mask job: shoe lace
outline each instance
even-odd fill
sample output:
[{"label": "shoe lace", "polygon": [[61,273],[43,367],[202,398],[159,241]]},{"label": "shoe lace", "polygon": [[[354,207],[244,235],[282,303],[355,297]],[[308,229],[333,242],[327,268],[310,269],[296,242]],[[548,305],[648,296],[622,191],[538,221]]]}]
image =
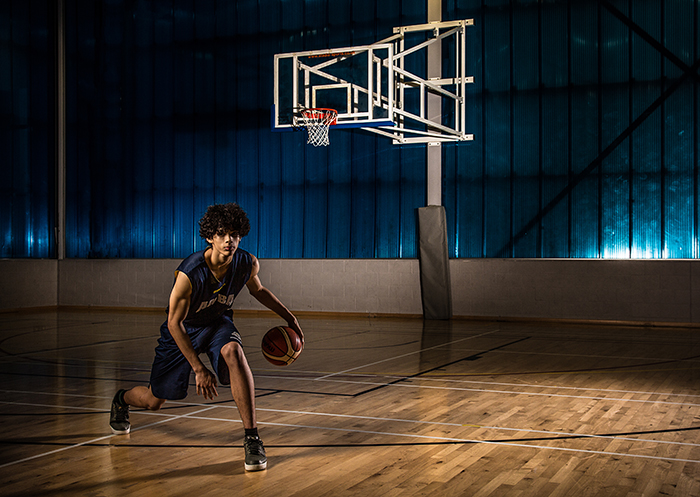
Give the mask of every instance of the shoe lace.
[{"label": "shoe lace", "polygon": [[127,406],[122,406],[115,402],[114,407],[114,420],[120,422],[128,420],[129,410]]},{"label": "shoe lace", "polygon": [[256,455],[264,456],[265,453],[263,443],[259,438],[250,437],[246,437],[244,442],[244,446],[247,452],[251,454]]}]

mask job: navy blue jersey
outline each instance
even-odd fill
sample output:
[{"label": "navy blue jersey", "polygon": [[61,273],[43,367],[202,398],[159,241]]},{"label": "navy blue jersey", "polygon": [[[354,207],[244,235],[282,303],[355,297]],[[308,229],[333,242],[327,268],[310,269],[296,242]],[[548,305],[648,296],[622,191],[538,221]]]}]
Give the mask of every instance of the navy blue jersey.
[{"label": "navy blue jersey", "polygon": [[250,277],[253,265],[253,258],[251,254],[238,248],[234,253],[232,261],[227,272],[221,281],[217,280],[203,258],[206,249],[195,253],[183,260],[175,272],[181,272],[188,276],[192,286],[192,291],[189,310],[184,322],[186,327],[202,327],[213,323],[223,315],[233,316],[232,307],[234,300]]}]

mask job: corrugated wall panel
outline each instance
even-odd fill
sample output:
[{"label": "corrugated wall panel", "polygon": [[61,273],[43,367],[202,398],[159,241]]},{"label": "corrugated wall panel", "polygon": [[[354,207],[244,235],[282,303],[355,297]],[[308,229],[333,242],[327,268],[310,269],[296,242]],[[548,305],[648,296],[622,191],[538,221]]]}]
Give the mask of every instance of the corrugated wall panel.
[{"label": "corrugated wall panel", "polygon": [[[351,147],[351,153],[354,158],[352,178],[351,239],[351,258],[373,258],[375,254],[375,243],[380,244],[382,240],[376,240],[375,217],[377,213],[378,205],[375,188],[377,160],[375,153],[369,154],[369,150],[375,151],[377,138],[369,134],[356,134],[352,136]],[[351,13],[352,45],[363,45],[371,43],[376,40],[374,8],[375,2],[371,0],[353,0]]]},{"label": "corrugated wall panel", "polygon": [[[541,196],[541,206],[547,206],[560,192],[565,191],[570,180],[569,173],[569,124],[570,120],[569,107],[569,3],[540,3],[540,32],[541,84],[542,92],[539,96],[541,111],[541,173],[542,177]],[[569,257],[570,196],[568,194],[543,216],[539,227],[541,236],[540,247],[536,257]]]},{"label": "corrugated wall panel", "polygon": [[[375,146],[377,147],[375,189],[377,199],[375,235],[377,241],[373,257],[388,258],[401,256],[402,240],[402,189],[394,187],[401,183],[401,149],[391,144],[388,140],[378,139]],[[374,17],[377,31],[387,26],[398,26],[402,25],[401,12],[401,2],[397,0],[390,0],[386,2],[375,2]],[[378,32],[375,36],[381,38]]]},{"label": "corrugated wall panel", "polygon": [[[693,196],[694,191],[693,162],[695,147],[693,139],[695,134],[692,107],[688,104],[693,101],[693,84],[689,81],[681,86],[667,101],[664,106],[665,117],[664,136],[664,164],[668,177],[665,186],[665,228],[667,235],[665,240],[664,255],[670,258],[692,258],[694,253],[693,230],[695,200]],[[684,63],[690,66],[694,62],[691,58],[692,50],[688,35],[693,32],[696,2],[665,2],[665,10],[663,14],[664,28],[664,45]],[[664,75],[672,81],[682,75],[683,71],[677,64],[665,60]]]},{"label": "corrugated wall panel", "polygon": [[[573,2],[571,6],[570,38],[571,42],[570,97],[571,121],[569,127],[571,138],[571,159],[569,169],[572,178],[582,174],[601,151],[599,136],[599,96],[598,92],[599,70],[598,47],[599,43],[598,20],[599,9],[588,3]],[[571,206],[570,249],[570,257],[599,257],[599,171],[595,170],[585,175],[569,194]]]},{"label": "corrugated wall panel", "polygon": [[[305,137],[300,133],[284,133],[280,136],[282,141],[281,166],[281,210],[282,214],[280,235],[283,241],[280,256],[284,258],[302,258],[304,254],[304,173]],[[279,47],[279,52],[288,52],[304,50],[304,41],[303,37],[305,25],[304,19],[305,5],[304,0],[293,0],[281,4],[282,20],[282,36]]]},{"label": "corrugated wall panel", "polygon": [[[0,91],[2,95],[0,99],[0,121],[3,125],[0,135],[0,161],[11,166],[12,175],[17,167],[14,163],[13,156],[13,131],[9,123],[13,123],[13,102],[12,69],[13,62],[12,17],[11,2],[1,2],[0,7]],[[11,217],[12,207],[12,194],[14,189],[9,185],[7,180],[0,184],[0,218],[5,220]],[[12,222],[4,221],[0,227],[2,231],[0,235],[2,248],[1,257],[11,257],[12,232],[13,228]]]},{"label": "corrugated wall panel", "polygon": [[30,77],[29,81],[30,109],[29,116],[30,126],[29,130],[30,158],[30,203],[28,211],[29,219],[28,230],[31,235],[28,248],[30,257],[44,258],[54,254],[54,237],[53,233],[55,193],[55,164],[53,139],[54,131],[54,88],[52,67],[54,62],[52,37],[55,31],[52,26],[53,10],[49,4],[37,5],[33,1],[30,5],[31,25],[29,43]]},{"label": "corrugated wall panel", "polygon": [[329,202],[328,189],[328,158],[329,150],[325,147],[311,147],[306,150],[304,175],[305,179],[304,190],[304,246],[303,257],[308,258],[326,258],[328,233],[331,228],[328,223],[328,215],[327,206]]},{"label": "corrugated wall panel", "polygon": [[[510,20],[512,33],[511,50],[512,80],[510,84],[511,91],[512,149],[512,217],[511,238],[523,229],[530,220],[536,217],[541,207],[541,144],[540,133],[541,127],[540,100],[538,91],[541,81],[542,64],[539,56],[541,41],[539,30],[540,9],[536,1],[515,7]],[[528,230],[508,245],[507,250],[498,255],[521,257],[538,257],[540,253],[540,223]]]},{"label": "corrugated wall panel", "polygon": [[425,164],[425,153],[422,147],[408,147],[401,150],[400,158],[401,182],[402,187],[400,191],[401,200],[400,209],[400,230],[401,242],[400,251],[396,256],[406,258],[418,258],[418,242],[416,210],[419,206],[424,206],[426,197],[425,188],[426,177]]},{"label": "corrugated wall panel", "polygon": [[[682,72],[672,56],[680,57],[687,68],[698,57],[698,3],[694,2],[630,1],[572,2],[475,2],[446,2],[446,16],[456,18],[475,17],[477,25],[469,39],[483,46],[475,56],[480,65],[472,73],[482,76],[481,101],[471,100],[473,114],[482,116],[473,126],[477,140],[447,150],[446,207],[454,206],[458,217],[451,234],[451,253],[459,257],[479,256],[470,247],[476,243],[464,233],[474,233],[487,247],[508,228],[513,235],[503,256],[532,254],[531,235],[541,229],[541,241],[535,257],[697,257],[698,189],[697,142],[698,84],[689,80],[655,110],[647,108],[660,103],[664,90],[675,85]],[[509,10],[513,25],[510,60],[501,60],[500,67],[513,67],[510,92],[511,112],[506,115],[493,93],[504,85],[494,76],[489,62],[491,35],[505,37],[502,17],[492,15],[495,7]],[[493,215],[494,170],[504,171],[505,140],[494,144],[494,133],[508,122],[512,123],[510,168],[513,199],[513,219]],[[526,63],[539,67],[540,73],[534,99],[529,101],[527,91],[533,76]],[[459,174],[484,152],[484,174],[469,166],[469,174]],[[541,52],[522,61],[536,35],[540,40]],[[473,190],[483,180],[485,213],[475,205],[481,193]],[[533,154],[532,140],[539,124],[541,155]],[[529,198],[539,194],[540,203],[535,214]],[[531,9],[537,9],[540,15],[534,27]],[[470,205],[470,219],[463,215],[464,205]],[[539,114],[538,123],[531,117],[534,106]]]},{"label": "corrugated wall panel", "polygon": [[[87,146],[87,138],[90,128],[87,124],[91,116],[78,102],[78,95],[90,91],[85,86],[86,79],[80,78],[93,63],[94,50],[87,50],[87,40],[94,37],[88,36],[88,31],[92,26],[81,25],[77,22],[67,23],[66,30],[66,81],[67,101],[76,103],[66,107],[67,132],[66,141],[66,161],[71,166],[67,168],[66,195],[71,201],[66,203],[66,233],[70,234],[66,239],[66,254],[87,254],[90,242],[89,221],[90,188],[78,184],[77,178],[90,178]],[[66,19],[78,19],[77,4],[67,4],[66,9]],[[87,13],[94,13],[95,4],[86,6]]]},{"label": "corrugated wall panel", "polygon": [[[193,82],[194,104],[193,121],[193,167],[194,207],[195,219],[205,211],[215,197],[215,185],[217,181],[217,169],[214,163],[215,137],[216,135],[214,125],[216,121],[217,109],[215,98],[216,78],[214,57],[216,44],[215,33],[215,2],[211,0],[197,0],[193,5]],[[250,157],[241,157],[241,151],[252,153],[254,147],[242,149],[238,148],[237,164],[243,162],[244,167],[250,167]],[[245,73],[237,75],[238,85],[244,86],[252,74]],[[250,140],[248,129],[239,129],[239,136],[246,141]],[[250,100],[249,96],[243,96],[244,89],[239,94],[239,106]],[[237,66],[252,70],[251,66],[239,60]],[[240,185],[239,195],[247,191],[246,184]],[[247,52],[244,56],[248,61],[253,57]],[[244,107],[242,111],[249,110]]]},{"label": "corrugated wall panel", "polygon": [[[214,76],[215,91],[214,100],[214,147],[213,170],[215,178],[214,185],[214,194],[215,202],[224,202],[236,197],[237,153],[236,131],[237,127],[236,116],[227,110],[235,107],[237,101],[238,79],[238,66],[235,53],[231,48],[238,30],[236,22],[238,15],[235,2],[217,2],[215,9],[215,36],[213,42]],[[257,11],[251,17],[250,22],[256,25],[258,18]],[[252,117],[248,111],[240,117],[257,118],[256,112]]]},{"label": "corrugated wall panel", "polygon": [[[236,21],[236,43],[231,45],[229,49],[235,48],[237,53],[235,82],[237,91],[235,107],[225,107],[216,102],[212,103],[219,112],[234,112],[236,116],[236,153],[235,162],[224,167],[236,167],[235,185],[236,191],[226,196],[225,201],[236,201],[244,207],[250,219],[259,220],[259,194],[260,170],[259,151],[262,145],[258,140],[260,127],[269,123],[262,123],[259,113],[260,86],[259,82],[261,74],[260,65],[263,61],[269,63],[266,57],[260,54],[258,40],[260,31],[259,22],[260,17],[257,2],[237,2]],[[250,233],[245,240],[244,246],[253,252],[257,252],[259,232],[252,224]],[[213,203],[211,197],[204,200],[207,205]],[[213,44],[218,45],[221,40],[215,40]],[[228,84],[219,80],[218,83]]]},{"label": "corrugated wall panel", "polygon": [[693,197],[694,188],[693,173],[693,167],[694,147],[692,137],[694,133],[694,127],[691,120],[692,108],[687,104],[692,101],[693,87],[689,84],[680,88],[668,101],[665,107],[666,111],[671,117],[666,119],[665,134],[665,152],[664,162],[667,175],[665,198],[665,208],[666,218],[664,223],[667,235],[665,241],[665,256],[669,258],[693,258],[694,246],[693,237],[694,231],[693,226],[694,218],[693,214],[695,201]]},{"label": "corrugated wall panel", "polygon": [[126,100],[133,101],[134,105],[128,112],[130,123],[133,133],[128,137],[131,153],[125,165],[131,172],[132,182],[130,189],[132,192],[130,205],[125,206],[128,213],[126,221],[131,231],[130,257],[151,258],[162,241],[154,238],[154,230],[145,228],[154,225],[154,128],[153,116],[155,92],[154,83],[154,14],[147,2],[139,2],[135,5],[134,26],[134,48],[131,65],[133,73]]},{"label": "corrugated wall panel", "polygon": [[12,138],[11,154],[12,174],[10,180],[13,194],[8,195],[12,200],[10,211],[6,214],[11,220],[12,230],[7,250],[8,255],[21,254],[30,255],[30,242],[32,235],[30,214],[31,198],[30,110],[31,100],[30,84],[31,72],[30,46],[31,4],[14,1],[11,7],[11,14],[14,25],[11,29],[12,51],[10,74],[12,108],[10,118]]},{"label": "corrugated wall panel", "polygon": [[394,186],[401,183],[400,150],[396,147],[383,140],[379,140],[377,146],[376,179],[375,177],[377,203],[375,232],[377,241],[375,257],[384,258],[398,257],[401,245],[401,208],[401,191]]},{"label": "corrugated wall panel", "polygon": [[54,256],[55,168],[53,136],[54,130],[54,81],[51,69],[55,63],[53,47],[55,8],[51,3],[39,0],[25,1],[13,0],[4,2],[0,11],[0,129],[0,160],[4,174],[0,194],[0,257],[24,257],[45,258]]},{"label": "corrugated wall panel", "polygon": [[174,18],[170,13],[171,3],[157,2],[154,5],[153,26],[153,122],[153,161],[154,177],[153,222],[154,258],[171,258],[175,256],[176,248],[173,238],[173,206],[175,202],[174,147],[174,105],[173,80],[175,75],[174,68],[174,55],[170,49],[174,38]]},{"label": "corrugated wall panel", "polygon": [[498,257],[501,249],[506,246],[511,238],[512,220],[512,189],[511,102],[511,22],[507,1],[491,1],[485,11],[484,22],[487,28],[484,39],[484,56],[485,74],[484,85],[486,93],[484,111],[487,117],[483,131],[485,140],[485,172],[484,213],[485,225],[489,228],[484,231],[484,253],[486,257]]},{"label": "corrugated wall panel", "polygon": [[[194,37],[193,0],[173,0],[173,45],[174,49],[173,71],[176,76],[173,80],[173,107],[174,117],[173,142],[174,146],[173,163],[174,189],[175,193],[173,215],[174,253],[175,257],[181,257],[195,250],[198,237],[195,224],[200,212],[195,213],[196,205],[193,193],[194,175],[194,158],[195,130],[193,120],[195,110],[194,93]],[[167,163],[161,167],[168,167]]]},{"label": "corrugated wall panel", "polygon": [[[700,258],[700,245],[699,241],[700,235],[700,146],[698,145],[700,140],[700,126],[698,126],[698,120],[700,116],[700,86],[694,83],[693,95],[694,99],[693,112],[694,133],[693,140],[694,145],[693,172],[694,187],[693,190],[693,197],[695,201],[695,208],[693,212],[693,241],[694,245],[693,258]],[[697,60],[700,55],[700,23],[700,7],[696,2],[693,16],[694,22],[694,33],[692,59]]]},{"label": "corrugated wall panel", "polygon": [[[279,133],[269,134],[269,123],[261,122],[267,117],[262,114],[258,130],[258,141],[266,146],[260,146],[258,167],[259,181],[259,200],[257,229],[258,233],[257,256],[264,258],[279,258],[281,247],[281,210],[279,201],[281,194],[281,138]],[[260,54],[274,53],[279,47],[279,34],[282,24],[282,14],[277,0],[260,0],[258,13],[259,31],[258,41]],[[261,54],[259,65],[262,80],[273,78],[273,64],[271,60],[264,60]],[[273,98],[273,85],[260,85],[259,90],[262,102],[271,102]],[[235,83],[232,76],[227,87],[233,89]],[[226,130],[231,136],[235,139],[234,130]],[[229,146],[221,146],[221,150],[229,150]],[[228,167],[233,167],[232,160]],[[232,50],[227,50],[227,55]],[[226,107],[230,108],[227,102]]]},{"label": "corrugated wall panel", "polygon": [[443,146],[443,169],[445,176],[444,204],[449,225],[453,227],[448,238],[450,245],[450,257],[483,257],[484,221],[484,187],[485,151],[486,137],[482,131],[486,117],[484,101],[486,97],[484,90],[485,72],[483,49],[486,32],[484,28],[484,11],[481,7],[481,2],[458,2],[451,0],[444,0],[443,5],[443,19],[459,19],[474,18],[476,24],[468,30],[466,53],[466,74],[474,77],[474,83],[467,85],[465,98],[468,111],[466,117],[466,129],[475,134],[475,139],[468,147],[461,144]]},{"label": "corrugated wall panel", "polygon": [[[416,257],[415,209],[425,203],[425,146],[391,146],[386,138],[355,131],[330,131],[331,147],[317,150],[306,145],[304,133],[272,133],[269,129],[272,94],[272,60],[275,53],[367,43],[389,36],[392,27],[425,22],[425,0],[289,0],[194,1],[190,0],[68,1],[68,161],[67,250],[69,257],[180,257],[202,246],[196,222],[210,203],[237,200],[248,210],[254,226],[244,246],[262,257]],[[699,56],[698,2],[609,0],[591,1],[443,0],[443,19],[475,18],[476,25],[468,29],[467,67],[477,81],[468,87],[468,132],[475,133],[475,141],[443,145],[444,198],[449,226],[450,255],[456,257],[698,257],[698,77],[686,79],[663,103],[659,98]],[[3,152],[13,164],[11,190],[2,200],[3,256],[38,257],[53,251],[52,95],[45,80],[52,80],[46,25],[54,20],[50,2],[3,2],[0,88],[11,96],[2,111],[11,127],[2,131]],[[426,58],[415,56],[408,62],[412,70],[423,71]]]},{"label": "corrugated wall panel", "polygon": [[[401,222],[400,226],[401,246],[396,257],[411,258],[418,258],[418,243],[416,209],[426,205],[426,154],[424,146],[407,146],[401,148],[400,161],[396,166],[401,170],[400,196],[401,202],[399,209]],[[408,0],[401,0],[400,5],[400,21],[399,26],[419,24],[424,23],[427,18],[427,12],[426,3]],[[426,70],[424,57],[412,57],[406,61],[406,70],[415,71],[420,74]]]},{"label": "corrugated wall panel", "polygon": [[376,167],[376,158],[373,154],[369,154],[364,151],[374,150],[376,138],[370,135],[362,134],[355,134],[352,141],[352,153],[355,158],[353,162],[352,180],[351,231],[351,250],[350,254],[352,258],[373,258],[375,251],[375,216],[377,212],[377,202],[375,189]]},{"label": "corrugated wall panel", "polygon": [[[631,155],[630,160],[634,167],[634,173],[631,179],[633,204],[631,211],[632,240],[630,256],[642,258],[659,258],[663,256],[663,225],[660,189],[658,186],[661,176],[662,141],[660,135],[662,111],[658,110],[649,116],[632,137]],[[646,41],[636,34],[631,37],[632,52],[630,76],[633,82],[631,89],[631,110],[634,117],[639,115],[659,96],[659,88],[655,82],[660,79],[662,68],[662,55]],[[661,5],[657,2],[632,2],[630,19],[656,40],[661,40]]]},{"label": "corrugated wall panel", "polygon": [[[629,87],[623,83],[628,79],[629,69],[629,29],[606,10],[602,9],[600,24],[600,71],[599,78],[601,144],[603,148],[615,140],[631,123],[629,108]],[[628,257],[629,233],[629,141],[625,140],[600,165],[601,185],[601,256],[605,258],[615,258]],[[623,14],[628,14],[626,2],[616,2],[617,6]]]}]

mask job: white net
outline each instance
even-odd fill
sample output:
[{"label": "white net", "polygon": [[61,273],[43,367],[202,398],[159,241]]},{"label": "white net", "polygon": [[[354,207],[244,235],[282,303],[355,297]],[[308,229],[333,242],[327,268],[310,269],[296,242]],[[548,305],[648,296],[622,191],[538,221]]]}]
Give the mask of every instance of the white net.
[{"label": "white net", "polygon": [[316,146],[325,146],[329,145],[328,131],[331,124],[335,124],[337,115],[337,111],[330,109],[307,109],[301,112],[305,128],[306,127],[308,136],[307,143]]}]

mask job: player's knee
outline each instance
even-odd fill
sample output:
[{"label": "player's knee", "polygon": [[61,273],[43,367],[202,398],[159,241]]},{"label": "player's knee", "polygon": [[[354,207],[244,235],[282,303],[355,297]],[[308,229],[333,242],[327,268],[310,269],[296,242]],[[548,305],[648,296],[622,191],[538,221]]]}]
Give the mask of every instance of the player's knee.
[{"label": "player's knee", "polygon": [[242,347],[236,342],[230,342],[223,346],[221,350],[221,354],[224,359],[228,365],[234,367],[240,365],[244,360],[244,353]]},{"label": "player's knee", "polygon": [[165,402],[165,400],[163,399],[154,398],[150,400],[149,401],[147,407],[148,409],[152,411],[156,411],[160,410],[160,409]]},{"label": "player's knee", "polygon": [[163,405],[167,400],[155,397],[149,390],[149,394],[145,400],[145,407],[149,410],[154,411],[158,411]]}]

